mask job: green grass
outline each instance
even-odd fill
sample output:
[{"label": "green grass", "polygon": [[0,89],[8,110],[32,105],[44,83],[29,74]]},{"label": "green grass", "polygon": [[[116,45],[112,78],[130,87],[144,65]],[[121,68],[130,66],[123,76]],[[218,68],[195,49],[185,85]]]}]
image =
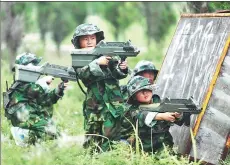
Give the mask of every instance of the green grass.
[{"label": "green grass", "polygon": [[146,153],[142,155],[138,155],[134,153],[130,154],[130,149],[127,145],[119,144],[115,147],[118,147],[112,151],[99,154],[90,155],[85,149],[78,145],[74,145],[66,147],[59,147],[54,140],[51,142],[42,143],[42,144],[38,146],[32,146],[28,148],[19,148],[13,144],[7,143],[2,143],[2,164],[5,165],[51,165],[49,164],[61,165],[119,165],[123,164],[128,165],[132,165],[136,164],[137,165],[141,164],[145,165],[152,164],[166,165],[170,163],[171,164],[179,164],[183,165],[190,164],[187,158],[177,158],[176,156],[172,156],[167,153],[167,151],[156,154],[152,156]]}]

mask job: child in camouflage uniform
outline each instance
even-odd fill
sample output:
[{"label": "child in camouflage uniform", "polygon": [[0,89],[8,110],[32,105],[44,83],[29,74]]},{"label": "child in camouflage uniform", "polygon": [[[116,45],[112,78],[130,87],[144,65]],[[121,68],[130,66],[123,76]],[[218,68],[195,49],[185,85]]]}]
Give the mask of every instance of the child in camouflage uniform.
[{"label": "child in camouflage uniform", "polygon": [[[118,80],[126,77],[128,73],[127,61],[121,62],[120,61],[119,57],[112,57],[104,55],[99,58],[94,60],[88,65],[84,67],[77,70],[77,75],[83,83],[87,88],[87,94],[86,99],[83,104],[84,116],[84,125],[86,133],[84,145],[87,148],[91,143],[93,146],[98,145],[104,151],[109,150],[109,143],[113,141],[120,140],[120,125],[121,115],[123,114],[124,108],[123,102],[124,102],[120,89]],[[73,36],[72,42],[75,48],[79,49],[86,48],[94,48],[98,42],[104,39],[104,33],[96,26],[92,24],[82,24],[77,27]]]},{"label": "child in camouflage uniform", "polygon": [[[49,86],[47,85],[51,83],[53,77],[45,77],[40,79],[35,83],[31,83],[15,81],[11,86],[7,92],[8,100],[4,104],[5,111],[5,115],[11,122],[14,127],[11,128],[11,131],[17,145],[26,146],[29,144],[34,144],[39,141],[49,139],[53,139],[60,135],[51,119],[53,114],[53,109],[52,105],[54,104],[63,96],[63,83],[59,84],[57,88],[53,90],[49,90]],[[17,56],[16,59],[15,64],[26,65],[38,65],[42,58],[37,58],[36,55],[29,53],[24,53]]]},{"label": "child in camouflage uniform", "polygon": [[128,141],[132,146],[135,141],[134,131],[131,122],[135,127],[138,121],[138,135],[143,145],[143,150],[149,152],[153,151],[154,152],[163,148],[163,143],[171,147],[173,146],[173,140],[171,135],[169,129],[171,125],[176,119],[180,117],[180,114],[175,112],[176,113],[167,112],[165,113],[153,112],[145,110],[140,111],[139,106],[143,104],[153,104],[152,93],[153,87],[152,82],[148,79],[144,77],[140,76],[134,76],[127,85],[128,93],[128,103],[131,105],[125,114],[125,117],[122,123],[122,138]]},{"label": "child in camouflage uniform", "polygon": [[[148,78],[152,84],[153,84],[157,76],[158,72],[158,71],[152,62],[144,60],[142,60],[138,62],[134,68],[130,79],[133,77],[138,75]],[[127,100],[128,96],[127,87],[127,85],[123,85],[125,86],[122,86],[121,90],[125,100]],[[153,96],[154,100],[157,102],[161,101],[159,100],[160,98],[156,96]]]},{"label": "child in camouflage uniform", "polygon": [[139,75],[144,77],[149,78],[149,79],[151,83],[152,84],[153,84],[157,76],[158,72],[158,71],[152,62],[144,60],[140,61],[136,64],[136,65],[133,71],[132,76],[133,77]]}]

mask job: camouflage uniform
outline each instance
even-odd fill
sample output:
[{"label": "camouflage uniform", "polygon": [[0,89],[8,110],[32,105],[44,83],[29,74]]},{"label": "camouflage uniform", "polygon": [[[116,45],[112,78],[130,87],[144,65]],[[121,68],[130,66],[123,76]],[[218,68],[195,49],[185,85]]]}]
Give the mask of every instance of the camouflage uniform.
[{"label": "camouflage uniform", "polygon": [[[169,127],[171,126],[171,123],[167,121],[160,121],[154,120],[154,118],[157,114],[159,112],[141,111],[140,112],[139,105],[141,104],[136,101],[134,101],[132,97],[133,97],[135,93],[143,89],[147,89],[152,90],[153,87],[148,79],[141,76],[136,76],[131,79],[127,85],[128,93],[129,96],[128,101],[131,105],[127,111],[125,113],[124,117],[125,117],[122,123],[122,139],[126,139],[129,143],[133,145],[135,141],[134,131],[131,122],[135,127],[138,120],[138,135],[143,145],[144,151],[145,151],[149,152],[158,150],[163,148],[163,143],[172,147],[173,145],[173,140],[171,135],[169,131]],[[146,117],[151,114],[153,120],[149,120],[151,121],[147,126],[146,121]]]},{"label": "camouflage uniform", "polygon": [[[29,129],[29,138],[27,142],[29,144],[34,144],[39,139],[43,140],[48,139],[52,139],[56,138],[59,134],[51,118],[53,114],[53,109],[52,105],[56,103],[63,93],[63,92],[58,89],[53,89],[55,90],[49,91],[45,90],[39,83],[31,83],[21,82],[16,81],[12,85],[8,92],[9,92],[9,100],[10,100],[5,109],[5,116],[9,119],[14,127],[18,127],[24,129]],[[17,56],[15,63],[23,65],[31,64],[36,65],[41,61],[41,58],[37,58],[34,54],[24,53],[24,54]]]},{"label": "camouflage uniform", "polygon": [[[118,63],[119,57],[114,57],[110,61],[108,66],[99,66],[96,60],[93,60],[90,64],[79,69],[77,71],[78,76],[87,88],[87,95],[85,100],[83,104],[84,114],[84,126],[86,134],[94,134],[103,136],[107,137],[110,141],[119,140],[120,138],[120,124],[121,116],[124,110],[124,105],[122,104],[124,101],[120,89],[118,80],[126,77],[128,73],[128,69],[124,70],[120,70],[118,67]],[[83,35],[96,34],[97,42],[104,38],[103,32],[98,29],[98,27],[91,24],[84,24],[78,26],[71,42],[74,44],[75,48],[79,48],[78,38]],[[85,140],[84,146],[88,147],[90,143],[93,146],[96,141],[103,151],[109,150],[109,142],[107,139],[100,136],[89,135],[89,136],[86,135]]]},{"label": "camouflage uniform", "polygon": [[[142,60],[138,62],[135,67],[133,71],[130,79],[132,79],[132,77],[133,77],[140,74],[140,73],[148,71],[152,71],[154,74],[154,78],[156,79],[158,72],[158,71],[152,62],[144,60]],[[121,90],[124,98],[126,101],[128,97],[127,86],[127,85],[123,85],[122,87],[121,85]],[[156,96],[155,97],[154,95],[155,99],[157,99]]]}]

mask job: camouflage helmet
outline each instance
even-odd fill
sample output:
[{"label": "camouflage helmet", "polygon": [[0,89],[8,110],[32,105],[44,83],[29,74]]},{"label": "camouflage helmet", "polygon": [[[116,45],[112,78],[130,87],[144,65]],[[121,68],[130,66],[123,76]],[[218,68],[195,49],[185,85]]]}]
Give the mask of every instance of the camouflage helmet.
[{"label": "camouflage helmet", "polygon": [[133,71],[133,76],[135,76],[139,74],[144,71],[153,71],[153,72],[155,76],[155,79],[158,73],[158,71],[152,62],[144,60],[141,61],[139,61],[136,65]]},{"label": "camouflage helmet", "polygon": [[26,52],[27,53],[23,53],[19,55],[17,55],[15,62],[15,64],[25,65],[29,65],[27,64],[32,63],[34,65],[38,65],[42,59],[42,57],[38,57],[34,54]]},{"label": "camouflage helmet", "polygon": [[96,25],[92,24],[91,24],[86,23],[82,24],[76,27],[73,37],[71,41],[75,48],[78,49],[80,48],[79,42],[79,38],[80,36],[89,35],[95,34],[96,36],[97,43],[104,39],[104,32],[99,29]]},{"label": "camouflage helmet", "polygon": [[152,85],[149,79],[138,75],[133,77],[132,77],[130,81],[128,82],[127,87],[128,94],[128,98],[127,102],[129,103],[130,102],[133,95],[137,92],[143,89],[147,89],[152,91],[154,87],[154,85]]}]

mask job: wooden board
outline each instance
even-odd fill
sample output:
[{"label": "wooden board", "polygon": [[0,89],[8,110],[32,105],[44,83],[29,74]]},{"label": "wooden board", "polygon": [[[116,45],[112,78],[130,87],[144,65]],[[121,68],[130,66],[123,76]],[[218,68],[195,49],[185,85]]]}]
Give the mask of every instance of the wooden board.
[{"label": "wooden board", "polygon": [[[192,95],[198,105],[204,107],[203,114],[199,116],[200,121],[196,121],[198,115],[192,115],[191,128],[184,126],[173,126],[170,130],[174,139],[175,147],[178,147],[180,153],[190,153],[193,157],[194,155],[189,142],[190,140],[190,128],[193,129],[194,125],[196,125],[196,135],[198,158],[206,161],[215,164],[221,156],[226,141],[225,137],[230,130],[229,124],[224,124],[220,121],[219,126],[215,125],[221,118],[221,116],[226,120],[223,121],[227,122],[230,115],[230,103],[224,106],[228,109],[224,111],[224,110],[217,106],[214,108],[207,108],[207,113],[206,110],[207,105],[216,105],[216,99],[211,97],[213,91],[218,97],[220,93],[216,94],[216,92],[213,88],[216,82],[220,82],[220,86],[227,80],[224,78],[218,77],[220,69],[222,73],[226,67],[230,67],[227,65],[223,66],[222,64],[225,58],[228,49],[228,43],[230,31],[230,14],[222,13],[220,14],[190,14],[182,15],[170,45],[167,52],[159,74],[156,83],[159,87],[156,93],[160,95],[163,98],[167,97],[174,98],[188,98]],[[225,112],[213,120],[209,115],[209,111],[215,114],[221,111]],[[220,148],[217,152],[209,152],[205,155],[203,151],[208,149],[213,150],[217,146]],[[220,87],[216,87],[222,92],[230,89],[225,83],[225,90]],[[212,134],[214,137],[210,139],[210,130],[216,132]],[[220,135],[218,129],[224,133]],[[223,82],[218,79],[224,79]],[[226,103],[223,100],[219,102]]]}]

